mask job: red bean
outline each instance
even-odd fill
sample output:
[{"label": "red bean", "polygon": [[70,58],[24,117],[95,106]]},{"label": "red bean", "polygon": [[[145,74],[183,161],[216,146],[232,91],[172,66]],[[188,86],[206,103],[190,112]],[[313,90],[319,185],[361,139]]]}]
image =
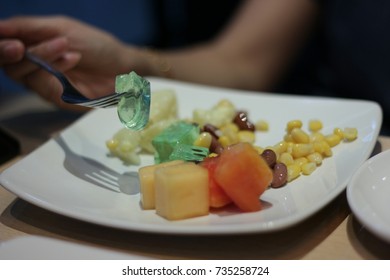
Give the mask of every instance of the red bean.
[{"label": "red bean", "polygon": [[211,135],[217,139],[219,139],[220,133],[217,127],[216,127],[211,124],[205,124],[203,127],[203,131],[206,132],[210,133]]},{"label": "red bean", "polygon": [[270,168],[274,168],[274,166],[276,163],[277,159],[276,154],[273,150],[269,149],[265,149],[262,153],[261,155],[262,157],[267,163]]},{"label": "red bean", "polygon": [[214,137],[211,133],[212,137],[212,139],[210,147],[210,152],[214,153],[219,154],[223,151],[223,147],[217,139],[218,138]]},{"label": "red bean", "polygon": [[233,121],[239,128],[240,130],[244,130],[255,131],[255,127],[253,123],[249,121],[248,117],[246,113],[242,111],[239,111],[234,118]]},{"label": "red bean", "polygon": [[278,188],[284,186],[287,182],[287,175],[288,175],[287,171],[287,167],[285,164],[281,163],[276,163],[273,169],[273,179],[271,185],[272,188]]}]

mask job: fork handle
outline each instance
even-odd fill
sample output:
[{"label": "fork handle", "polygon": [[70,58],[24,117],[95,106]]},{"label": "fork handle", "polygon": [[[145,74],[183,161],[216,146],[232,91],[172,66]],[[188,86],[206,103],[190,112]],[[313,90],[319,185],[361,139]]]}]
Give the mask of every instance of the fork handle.
[{"label": "fork handle", "polygon": [[56,77],[62,84],[65,87],[64,82],[62,78],[62,74],[57,71],[49,65],[49,64],[38,57],[34,55],[27,51],[26,51],[24,56],[29,60],[35,64],[42,68]]}]

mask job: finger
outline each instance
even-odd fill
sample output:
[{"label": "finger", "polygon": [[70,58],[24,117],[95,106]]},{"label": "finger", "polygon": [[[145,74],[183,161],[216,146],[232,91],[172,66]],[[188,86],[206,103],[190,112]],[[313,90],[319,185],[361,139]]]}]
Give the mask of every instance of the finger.
[{"label": "finger", "polygon": [[57,59],[63,55],[69,48],[69,42],[67,38],[63,36],[59,36],[39,43],[39,44],[29,47],[28,50],[30,52],[37,56],[46,61],[51,62]]},{"label": "finger", "polygon": [[[39,57],[46,62],[50,63],[62,57],[66,52],[69,46],[68,41],[65,37],[58,37],[42,43],[36,46],[29,48],[29,52],[30,52]],[[15,80],[19,81],[23,80],[25,76],[37,70],[38,66],[25,59],[17,63],[8,65],[4,67],[5,71],[9,76]]]},{"label": "finger", "polygon": [[20,16],[18,17],[13,17],[0,21],[0,36],[4,38],[18,38],[24,42],[28,45],[48,39],[54,37],[58,36],[60,30],[59,26],[61,22],[60,17],[54,17],[42,16],[38,17],[30,16]]},{"label": "finger", "polygon": [[0,66],[2,66],[9,63],[14,63],[19,61],[22,60],[24,54],[24,50],[25,48],[22,42],[18,40],[12,39],[2,39],[4,40],[0,40]]},{"label": "finger", "polygon": [[70,70],[76,67],[80,61],[82,57],[82,55],[78,52],[66,52],[65,54],[55,61],[54,61],[51,63],[54,68],[62,72],[65,72]]}]

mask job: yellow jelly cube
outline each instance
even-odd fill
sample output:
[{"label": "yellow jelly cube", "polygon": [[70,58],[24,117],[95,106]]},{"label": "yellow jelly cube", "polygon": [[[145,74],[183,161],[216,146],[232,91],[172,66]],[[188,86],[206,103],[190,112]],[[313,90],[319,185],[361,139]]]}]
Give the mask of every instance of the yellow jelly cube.
[{"label": "yellow jelly cube", "polygon": [[209,213],[209,197],[208,174],[207,169],[193,163],[185,163],[157,169],[155,170],[156,213],[161,216],[169,220],[177,220],[206,215]]},{"label": "yellow jelly cube", "polygon": [[178,160],[166,162],[160,164],[145,166],[139,169],[140,190],[141,200],[141,204],[143,209],[155,209],[155,176],[154,174],[156,169],[163,167],[184,163],[184,161]]}]

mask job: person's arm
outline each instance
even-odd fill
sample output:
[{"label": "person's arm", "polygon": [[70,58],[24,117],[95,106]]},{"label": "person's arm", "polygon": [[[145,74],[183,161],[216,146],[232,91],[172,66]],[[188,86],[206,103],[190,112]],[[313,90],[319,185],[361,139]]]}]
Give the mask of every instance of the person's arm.
[{"label": "person's arm", "polygon": [[[231,22],[219,36],[209,43],[181,50],[169,51],[160,55],[171,65],[170,75],[176,79],[213,85],[246,89],[259,90],[266,90],[278,80],[288,65],[290,60],[296,53],[308,34],[316,15],[317,9],[315,1],[309,0],[247,0]],[[159,75],[158,70],[155,66],[154,74]]]},{"label": "person's arm", "polygon": [[64,106],[60,98],[61,87],[54,77],[22,58],[26,49],[39,56],[67,75],[75,86],[88,97],[96,97],[106,95],[114,90],[115,75],[133,71],[144,76],[167,76],[174,79],[220,86],[258,90],[266,90],[278,79],[288,63],[289,59],[293,57],[308,32],[316,10],[315,4],[310,0],[247,0],[231,22],[222,33],[210,42],[180,50],[152,53],[141,48],[125,44],[106,32],[76,20],[65,17],[17,17],[0,21],[0,48],[0,66],[14,79],[21,82],[53,103]]}]

